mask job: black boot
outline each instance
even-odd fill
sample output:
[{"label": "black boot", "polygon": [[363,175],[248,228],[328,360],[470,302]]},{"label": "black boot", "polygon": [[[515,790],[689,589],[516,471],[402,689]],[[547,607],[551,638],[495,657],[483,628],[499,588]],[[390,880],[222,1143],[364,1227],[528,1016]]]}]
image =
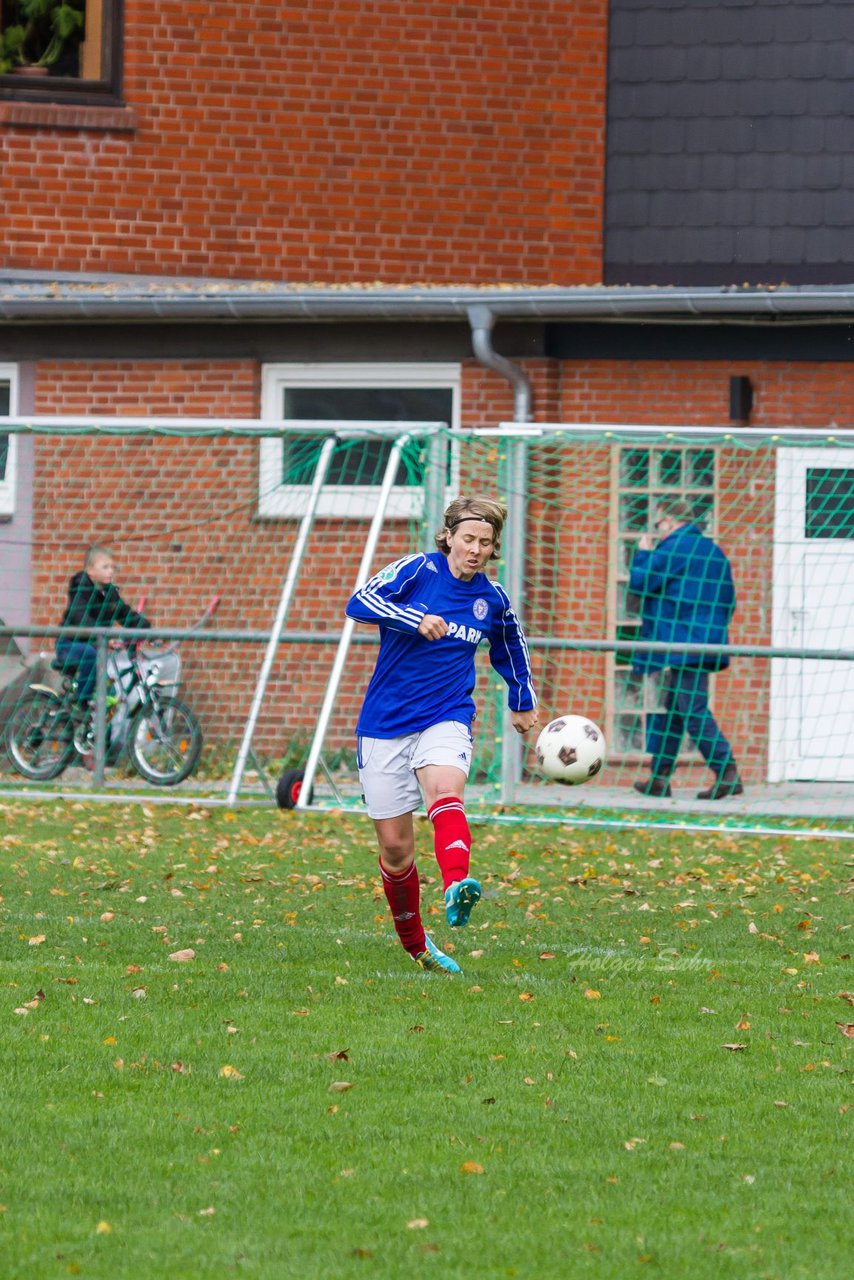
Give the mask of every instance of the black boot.
[{"label": "black boot", "polygon": [[665,798],[671,798],[671,788],[668,778],[655,775],[651,775],[647,780],[634,782],[633,786],[636,791],[645,796]]},{"label": "black boot", "polygon": [[731,763],[725,767],[721,774],[719,774],[711,787],[697,793],[697,798],[705,800],[716,800],[742,794],[744,789],[735,763]]}]

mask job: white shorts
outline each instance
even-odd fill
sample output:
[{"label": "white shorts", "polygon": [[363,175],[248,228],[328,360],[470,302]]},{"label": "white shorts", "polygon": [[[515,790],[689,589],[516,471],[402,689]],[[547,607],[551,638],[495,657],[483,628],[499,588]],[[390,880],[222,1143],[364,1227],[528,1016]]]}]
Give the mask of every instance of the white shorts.
[{"label": "white shorts", "polygon": [[357,739],[359,776],[369,815],[374,819],[392,818],[415,811],[423,801],[415,771],[427,765],[453,766],[468,776],[471,764],[473,741],[469,726],[461,722],[447,721],[432,726],[425,730],[390,739],[363,737]]}]

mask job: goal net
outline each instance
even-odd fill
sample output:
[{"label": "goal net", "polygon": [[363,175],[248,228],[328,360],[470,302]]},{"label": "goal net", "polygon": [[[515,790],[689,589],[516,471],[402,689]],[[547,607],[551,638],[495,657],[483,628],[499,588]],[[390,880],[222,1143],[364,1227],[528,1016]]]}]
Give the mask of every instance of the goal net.
[{"label": "goal net", "polygon": [[[174,418],[90,418],[6,418],[0,436],[9,500],[0,533],[3,569],[0,579],[0,726],[5,742],[10,722],[35,682],[65,697],[64,682],[79,677],[79,663],[58,656],[57,641],[96,639],[64,626],[71,582],[84,572],[87,553],[95,545],[110,553],[121,600],[153,625],[143,644],[167,670],[155,647],[180,645],[180,696],[195,713],[204,733],[204,752],[180,794],[223,795],[243,739],[271,630],[300,538],[301,562],[252,731],[241,794],[265,798],[283,771],[304,764],[340,633],[345,598],[353,588],[365,537],[395,448],[396,460],[386,499],[383,556],[403,554],[427,537],[425,521],[435,521],[437,501],[431,494],[431,467],[444,497],[448,463],[430,448],[442,424],[299,420],[295,422]],[[336,772],[354,760],[353,711],[345,701],[330,726],[324,761]],[[42,783],[69,789],[93,786],[92,754],[76,751],[65,766]],[[134,791],[141,783],[107,741],[106,788]],[[0,764],[0,785],[16,789],[28,782],[6,750]],[[305,517],[326,442],[326,474],[310,519]],[[106,613],[90,623],[116,620]],[[367,648],[360,636],[354,655]],[[62,755],[62,733],[53,750]],[[111,683],[109,696],[123,693]],[[110,716],[120,721],[121,705]]]},{"label": "goal net", "polygon": [[[524,620],[541,701],[541,723],[571,712],[589,717],[603,729],[608,745],[608,765],[584,787],[565,787],[543,780],[533,748],[507,732],[504,689],[480,652],[476,762],[468,794],[489,813],[564,816],[583,823],[639,823],[760,830],[850,830],[854,812],[854,434],[684,428],[506,424],[499,432],[471,432],[448,443],[456,455],[460,489],[498,492],[511,510],[498,572]],[[373,655],[365,653],[355,688],[363,687]]]},{"label": "goal net", "polygon": [[[526,628],[543,722],[566,713],[584,714],[601,726],[608,743],[607,765],[589,784],[569,789],[541,778],[532,744],[507,733],[504,687],[479,651],[475,762],[468,793],[474,813],[587,822],[792,829],[851,828],[854,809],[854,432],[785,432],[549,424],[454,432],[438,423],[83,418],[6,420],[1,452],[6,496],[0,610],[3,624],[0,717],[5,724],[34,679],[61,688],[62,673],[51,668],[71,580],[94,543],[110,549],[122,598],[181,646],[180,692],[203,726],[205,750],[181,792],[225,797],[239,767],[239,796],[268,800],[284,773],[309,771],[314,806],[360,808],[353,727],[377,652],[373,628],[355,627],[342,650],[345,602],[359,579],[414,550],[430,550],[446,501],[464,492],[502,497],[511,512],[494,574],[506,585]],[[660,510],[722,550],[731,568],[736,603],[724,645],[717,633],[651,639],[652,604],[631,577],[643,535],[667,546],[667,530],[654,528]],[[686,723],[673,752],[668,795],[640,794],[633,784],[650,778],[651,750],[674,734],[673,652],[689,667],[729,665],[708,677],[708,710],[731,750],[744,791],[708,801],[696,797],[716,781]],[[702,609],[720,604],[714,579],[693,559],[676,592]],[[92,786],[77,756],[62,779]],[[106,787],[127,781],[120,759],[107,769]],[[7,757],[0,784],[23,785]],[[221,598],[215,620],[204,616],[214,597]]]},{"label": "goal net", "polygon": [[[599,722],[609,743],[608,766],[591,784],[565,792],[565,805],[590,818],[614,805],[630,803],[635,819],[711,823],[828,819],[852,826],[854,783],[854,434],[545,425],[527,443],[525,479],[529,565],[526,575],[525,620],[536,656],[545,716],[577,711]],[[717,781],[704,756],[719,770],[727,741],[744,791],[709,801],[697,798]],[[639,794],[633,784],[649,784],[652,761],[666,759],[666,747],[676,753],[667,764],[669,795]],[[719,737],[698,716],[696,669],[725,665],[708,679],[708,705]],[[722,634],[731,602],[709,539],[725,554],[731,571],[735,602],[727,635]]]}]

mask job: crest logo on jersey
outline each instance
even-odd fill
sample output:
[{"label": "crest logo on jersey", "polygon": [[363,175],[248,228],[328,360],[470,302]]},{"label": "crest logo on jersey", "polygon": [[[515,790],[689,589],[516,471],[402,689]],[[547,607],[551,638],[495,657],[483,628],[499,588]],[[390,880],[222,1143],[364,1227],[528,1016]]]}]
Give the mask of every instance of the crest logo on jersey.
[{"label": "crest logo on jersey", "polygon": [[393,565],[389,565],[378,573],[377,576],[380,581],[387,582],[392,580],[396,575],[396,567]]},{"label": "crest logo on jersey", "polygon": [[473,610],[474,615],[477,620],[482,621],[487,617],[488,607],[486,600],[482,598],[478,598],[474,603]]}]

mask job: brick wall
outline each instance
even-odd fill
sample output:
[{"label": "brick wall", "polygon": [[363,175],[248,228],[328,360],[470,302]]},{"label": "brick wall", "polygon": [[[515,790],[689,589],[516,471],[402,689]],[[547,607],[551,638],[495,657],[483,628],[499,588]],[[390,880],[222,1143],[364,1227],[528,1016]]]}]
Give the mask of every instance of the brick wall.
[{"label": "brick wall", "polygon": [[596,283],[600,278],[607,0],[497,0],[465,5],[425,0],[336,0],[220,7],[188,2],[156,6],[126,0],[124,94],[137,128],[115,128],[115,113],[105,112],[101,129],[93,107],[0,112],[0,215],[4,228],[4,262],[7,267],[282,279],[295,282]]},{"label": "brick wall", "polygon": [[[263,629],[270,627],[293,548],[296,522],[257,518],[257,444],[251,441],[123,438],[116,440],[36,438],[33,622],[58,622],[68,580],[92,540],[107,540],[119,561],[121,588],[131,603],[144,593],[151,618],[164,625],[187,625],[217,592],[222,595],[218,626]],[[728,377],[734,372],[749,374],[755,389],[755,421],[760,425],[827,427],[854,417],[854,370],[851,366],[705,363],[555,362],[529,362],[540,420],[721,425],[728,400]],[[530,452],[528,548],[532,566],[525,603],[531,635],[606,636],[611,463],[606,447],[556,454],[547,441]],[[259,369],[252,361],[44,362],[38,368],[36,412],[255,416],[259,408]],[[773,490],[770,454],[723,451],[718,537],[732,560],[739,596],[732,642],[767,643],[770,639]],[[313,532],[300,586],[288,622],[289,629],[338,634],[343,606],[362,556],[364,526],[324,521]],[[212,739],[234,742],[239,735],[261,659],[260,646],[187,646],[184,650],[188,689]],[[277,663],[261,729],[260,744],[270,752],[308,736],[325,688],[335,648],[318,644],[287,648]],[[750,781],[764,777],[768,664],[742,659],[716,681],[716,705]],[[582,709],[595,718],[606,715],[606,661],[596,654],[536,657],[538,680],[546,714]],[[472,362],[463,367],[464,424],[492,426],[511,415],[512,403],[505,382]],[[374,655],[369,647],[358,647],[348,663],[348,685],[333,723],[333,741],[348,741]],[[483,449],[463,480],[479,488],[500,489],[502,462],[495,449]],[[404,524],[382,541],[375,567],[410,549],[411,529]]]}]

